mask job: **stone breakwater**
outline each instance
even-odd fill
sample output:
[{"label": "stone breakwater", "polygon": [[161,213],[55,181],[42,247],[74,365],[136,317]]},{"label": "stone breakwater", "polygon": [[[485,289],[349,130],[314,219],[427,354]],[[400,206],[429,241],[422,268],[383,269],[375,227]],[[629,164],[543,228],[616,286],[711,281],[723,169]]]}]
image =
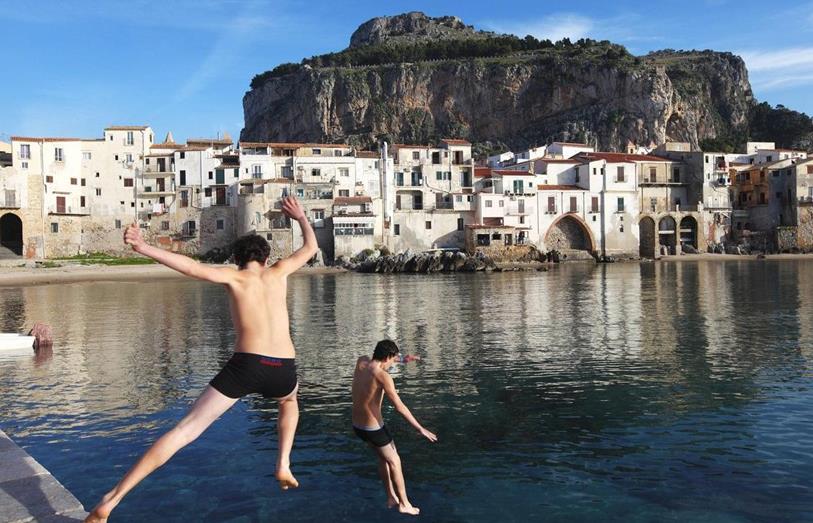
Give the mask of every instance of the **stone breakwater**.
[{"label": "stone breakwater", "polygon": [[467,272],[490,271],[523,270],[547,270],[544,263],[539,256],[530,256],[525,259],[520,259],[509,261],[497,261],[481,253],[469,255],[462,252],[444,251],[423,252],[419,253],[408,250],[398,254],[381,254],[378,250],[368,255],[351,259],[341,258],[337,261],[337,265],[348,270],[366,273],[421,273],[425,274],[441,272]]}]

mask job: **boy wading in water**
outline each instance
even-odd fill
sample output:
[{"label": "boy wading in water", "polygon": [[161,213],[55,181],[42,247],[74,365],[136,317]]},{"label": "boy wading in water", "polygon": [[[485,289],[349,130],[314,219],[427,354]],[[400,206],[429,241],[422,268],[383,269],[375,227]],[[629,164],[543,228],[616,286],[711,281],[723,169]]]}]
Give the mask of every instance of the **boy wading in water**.
[{"label": "boy wading in water", "polygon": [[396,344],[389,340],[382,340],[376,345],[372,359],[367,356],[360,357],[357,361],[354,373],[352,388],[352,422],[355,434],[374,449],[378,458],[378,471],[386,490],[388,509],[398,505],[399,512],[415,515],[419,515],[419,509],[411,505],[407,497],[401,462],[390,434],[384,423],[381,411],[384,393],[388,397],[398,412],[423,436],[433,443],[437,441],[436,435],[422,427],[401,400],[397,392],[392,378],[387,371],[397,361],[399,350]]},{"label": "boy wading in water", "polygon": [[300,204],[292,196],[283,200],[282,208],[285,215],[299,222],[304,238],[304,245],[290,256],[266,268],[270,248],[266,240],[256,235],[240,237],[234,244],[234,256],[239,269],[207,267],[187,257],[147,245],[135,224],[127,228],[124,239],[134,250],[186,275],[202,280],[225,285],[229,293],[231,313],[236,332],[235,352],[221,371],[212,380],[184,418],[172,429],[158,439],[111,491],[107,493],[87,518],[85,522],[104,522],[126,494],[148,475],[166,462],[179,450],[193,441],[242,396],[255,392],[280,401],[278,425],[279,443],[276,477],[283,491],[299,485],[290,470],[290,454],[298,421],[297,382],[294,347],[290,337],[286,300],[288,275],[300,268],[314,256],[317,250],[316,238]]}]

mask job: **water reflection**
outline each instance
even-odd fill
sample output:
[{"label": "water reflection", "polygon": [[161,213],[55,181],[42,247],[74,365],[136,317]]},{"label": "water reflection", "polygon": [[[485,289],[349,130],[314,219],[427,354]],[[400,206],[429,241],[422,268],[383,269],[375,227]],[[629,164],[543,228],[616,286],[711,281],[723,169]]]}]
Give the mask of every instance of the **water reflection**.
[{"label": "water reflection", "polygon": [[[295,454],[296,465],[310,489],[302,496],[272,496],[276,405],[261,398],[245,399],[161,474],[136,490],[119,517],[143,520],[157,507],[182,514],[194,505],[204,520],[222,520],[246,513],[249,519],[287,517],[313,521],[330,512],[336,520],[386,519],[378,506],[367,501],[380,490],[369,453],[349,433],[349,384],[355,357],[371,351],[376,341],[388,336],[423,360],[398,370],[397,385],[412,410],[442,438],[439,446],[427,447],[392,413],[388,413],[407,464],[407,479],[432,520],[616,519],[620,520],[687,519],[800,520],[812,510],[811,482],[810,355],[813,330],[813,264],[805,262],[734,262],[719,263],[576,264],[557,267],[549,273],[412,276],[346,274],[291,278],[289,298],[292,330],[299,357],[302,415]],[[2,330],[22,330],[39,320],[53,325],[56,341],[51,359],[0,361],[0,405],[4,427],[88,504],[108,487],[154,436],[171,425],[228,358],[233,337],[224,290],[195,282],[99,283],[4,289],[0,296]]]}]

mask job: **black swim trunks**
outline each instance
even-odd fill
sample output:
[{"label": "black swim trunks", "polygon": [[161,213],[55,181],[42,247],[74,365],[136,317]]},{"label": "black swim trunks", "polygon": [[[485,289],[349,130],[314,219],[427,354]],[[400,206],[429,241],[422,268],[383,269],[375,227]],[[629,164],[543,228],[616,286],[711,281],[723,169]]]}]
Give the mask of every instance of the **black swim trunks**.
[{"label": "black swim trunks", "polygon": [[238,398],[253,393],[259,393],[268,398],[281,398],[289,395],[295,389],[297,382],[295,360],[291,358],[277,358],[251,353],[236,352],[217,375],[210,381],[210,385],[223,394],[231,398]]},{"label": "black swim trunks", "polygon": [[377,447],[383,447],[394,441],[385,425],[380,428],[372,430],[363,429],[353,426],[354,431],[359,438]]}]

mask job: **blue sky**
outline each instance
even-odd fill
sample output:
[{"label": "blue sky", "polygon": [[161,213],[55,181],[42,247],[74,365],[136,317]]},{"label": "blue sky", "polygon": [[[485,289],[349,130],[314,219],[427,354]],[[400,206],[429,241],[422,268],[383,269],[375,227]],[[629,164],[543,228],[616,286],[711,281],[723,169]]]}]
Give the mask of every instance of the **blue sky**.
[{"label": "blue sky", "polygon": [[243,124],[242,98],[253,76],[280,63],[344,48],[356,26],[372,17],[419,10],[434,16],[453,14],[478,28],[555,39],[588,37],[616,41],[637,55],[663,48],[729,50],[745,57],[751,80],[757,99],[813,114],[813,0],[770,2],[742,0],[593,1],[551,3],[535,1],[439,1],[283,0],[75,1],[0,0],[0,42],[3,52],[4,81],[0,82],[0,141],[14,135],[95,137],[109,124],[151,124],[160,139],[170,129],[177,140],[228,132],[236,139]]}]

